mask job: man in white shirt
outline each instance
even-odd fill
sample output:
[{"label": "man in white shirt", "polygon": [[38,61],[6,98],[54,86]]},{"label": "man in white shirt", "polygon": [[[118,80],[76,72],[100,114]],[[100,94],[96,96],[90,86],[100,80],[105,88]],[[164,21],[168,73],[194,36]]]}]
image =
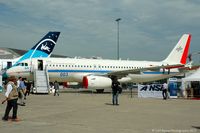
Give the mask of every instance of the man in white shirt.
[{"label": "man in white shirt", "polygon": [[167,96],[168,85],[169,84],[165,83],[164,82],[162,91],[163,99],[164,100],[166,100],[168,95]]},{"label": "man in white shirt", "polygon": [[2,105],[3,104],[7,101],[7,105],[4,116],[2,119],[2,120],[7,121],[8,119],[10,110],[13,108],[13,112],[12,119],[13,121],[17,121],[17,111],[18,107],[17,103],[18,97],[18,93],[16,83],[16,78],[13,76],[12,75],[9,79],[9,81],[6,86],[5,100],[2,101]]}]

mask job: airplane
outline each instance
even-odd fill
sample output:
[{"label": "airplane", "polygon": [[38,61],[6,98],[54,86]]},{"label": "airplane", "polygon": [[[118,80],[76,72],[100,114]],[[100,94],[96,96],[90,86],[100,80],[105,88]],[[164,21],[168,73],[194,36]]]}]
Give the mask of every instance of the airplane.
[{"label": "airplane", "polygon": [[[17,65],[7,70],[7,74],[16,76],[19,75],[25,77],[30,80],[33,80],[33,75],[35,70],[42,70],[48,72],[49,81],[53,81],[57,80],[59,82],[78,82],[83,84],[83,88],[90,89],[102,89],[111,88],[112,76],[117,76],[119,82],[123,83],[130,82],[138,83],[147,82],[168,78],[180,74],[179,69],[177,68],[181,68],[186,65],[187,59],[191,38],[191,34],[184,34],[180,39],[176,45],[167,57],[167,58],[161,61],[142,61],[120,60],[98,59],[91,59],[79,58],[81,59],[73,58],[46,58],[28,59],[23,61]],[[25,67],[21,65],[23,62],[28,65]]]},{"label": "airplane", "polygon": [[20,57],[13,59],[0,59],[0,67],[1,73],[4,73],[5,71],[5,69],[7,69],[11,67],[24,60],[33,58],[44,57],[49,57],[51,54],[53,50],[59,36],[60,32],[49,32],[37,43],[36,43],[34,47],[33,47],[23,55]]}]

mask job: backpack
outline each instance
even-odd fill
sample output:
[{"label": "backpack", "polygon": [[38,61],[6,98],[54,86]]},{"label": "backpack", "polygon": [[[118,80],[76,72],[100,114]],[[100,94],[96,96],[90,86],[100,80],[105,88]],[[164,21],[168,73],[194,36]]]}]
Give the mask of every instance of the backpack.
[{"label": "backpack", "polygon": [[120,86],[118,86],[118,91],[120,95],[122,92],[122,87]]}]

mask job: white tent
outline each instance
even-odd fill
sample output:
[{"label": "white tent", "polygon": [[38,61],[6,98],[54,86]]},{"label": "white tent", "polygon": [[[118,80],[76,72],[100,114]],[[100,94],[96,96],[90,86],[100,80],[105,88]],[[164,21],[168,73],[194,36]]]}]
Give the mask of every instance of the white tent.
[{"label": "white tent", "polygon": [[184,78],[182,78],[182,85],[181,90],[182,88],[183,96],[187,97],[186,96],[186,87],[189,87],[187,86],[191,87],[191,81],[200,81],[200,68],[197,70],[192,74]]},{"label": "white tent", "polygon": [[183,82],[192,81],[200,81],[200,67],[199,69],[194,72],[194,73],[187,77],[183,78],[182,79]]}]

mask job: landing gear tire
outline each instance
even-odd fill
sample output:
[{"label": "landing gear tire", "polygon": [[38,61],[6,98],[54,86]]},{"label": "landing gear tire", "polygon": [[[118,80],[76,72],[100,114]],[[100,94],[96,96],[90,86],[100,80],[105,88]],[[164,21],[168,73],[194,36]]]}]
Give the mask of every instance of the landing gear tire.
[{"label": "landing gear tire", "polygon": [[36,92],[36,88],[34,86],[32,89],[32,94],[35,94]]},{"label": "landing gear tire", "polygon": [[103,93],[104,91],[104,89],[96,89],[96,92],[99,93]]}]

